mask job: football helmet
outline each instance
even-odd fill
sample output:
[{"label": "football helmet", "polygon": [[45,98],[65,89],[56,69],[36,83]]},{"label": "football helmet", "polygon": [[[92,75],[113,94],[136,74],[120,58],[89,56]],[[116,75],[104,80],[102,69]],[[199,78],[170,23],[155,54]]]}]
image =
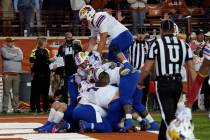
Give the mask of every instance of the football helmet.
[{"label": "football helmet", "polygon": [[195,140],[195,135],[194,137],[193,130],[194,128],[190,121],[191,120],[181,121],[177,120],[179,119],[174,119],[170,124],[167,129],[166,134],[167,140]]},{"label": "football helmet", "polygon": [[94,16],[96,12],[93,8],[93,7],[89,5],[85,5],[85,6],[81,8],[79,12],[79,16],[80,20],[86,19],[87,20],[91,22],[93,20],[93,16]]},{"label": "football helmet", "polygon": [[103,71],[104,73],[104,69],[100,68],[96,68],[95,70],[94,68],[93,75],[93,76],[95,80],[99,80],[99,76]]},{"label": "football helmet", "polygon": [[75,57],[75,62],[77,66],[81,65],[82,64],[87,60],[88,56],[88,52],[80,52],[76,54]]}]

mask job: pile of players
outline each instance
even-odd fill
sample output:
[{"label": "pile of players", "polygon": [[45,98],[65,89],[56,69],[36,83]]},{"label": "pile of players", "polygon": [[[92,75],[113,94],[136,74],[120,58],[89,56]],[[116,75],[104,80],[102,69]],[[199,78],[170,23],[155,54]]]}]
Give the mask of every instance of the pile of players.
[{"label": "pile of players", "polygon": [[[75,57],[75,61],[78,67],[77,73],[72,76],[69,81],[68,88],[70,96],[70,105],[56,101],[52,105],[47,122],[42,126],[33,130],[43,133],[47,133],[66,132],[66,131],[73,132],[77,131],[84,132],[88,131],[105,132],[109,132],[118,131],[126,132],[132,130],[136,131],[137,130],[154,130],[159,131],[159,126],[157,123],[146,110],[144,105],[141,104],[141,97],[142,91],[137,87],[139,78],[141,73],[135,69],[128,74],[122,76],[121,72],[124,68],[122,65],[107,61],[108,60],[102,60],[100,54],[94,50],[90,52],[79,52]],[[132,105],[132,116],[126,116],[125,111],[125,104],[129,104]],[[132,122],[136,121],[137,123]]]}]

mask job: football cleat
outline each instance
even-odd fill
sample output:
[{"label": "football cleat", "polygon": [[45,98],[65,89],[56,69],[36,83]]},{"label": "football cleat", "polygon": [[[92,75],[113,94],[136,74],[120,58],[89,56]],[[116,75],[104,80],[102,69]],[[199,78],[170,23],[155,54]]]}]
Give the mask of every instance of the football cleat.
[{"label": "football cleat", "polygon": [[125,119],[124,122],[124,127],[119,131],[123,132],[127,132],[132,129],[133,129],[134,123],[133,125],[133,120],[131,119]]},{"label": "football cleat", "polygon": [[159,131],[159,127],[160,128],[158,123],[155,121],[151,123],[149,128],[146,130],[153,131]]},{"label": "football cleat", "polygon": [[58,124],[52,129],[52,133],[62,133],[67,132],[68,129],[70,129],[70,124],[64,121],[65,122],[62,122]]},{"label": "football cleat", "polygon": [[146,131],[147,127],[147,122],[144,118],[143,120],[139,122],[140,128],[141,126],[141,131]]},{"label": "football cleat", "polygon": [[40,127],[35,128],[32,130],[36,131],[40,131],[38,130],[41,129],[45,127],[51,123],[50,121],[47,121],[45,124]]},{"label": "football cleat", "polygon": [[45,133],[51,133],[53,128],[53,127],[57,124],[53,122],[49,122],[51,123],[41,129],[38,130],[38,132]]},{"label": "football cleat", "polygon": [[82,133],[86,132],[86,131],[91,129],[91,124],[85,121],[81,120],[79,122],[79,129],[80,127],[79,132]]}]

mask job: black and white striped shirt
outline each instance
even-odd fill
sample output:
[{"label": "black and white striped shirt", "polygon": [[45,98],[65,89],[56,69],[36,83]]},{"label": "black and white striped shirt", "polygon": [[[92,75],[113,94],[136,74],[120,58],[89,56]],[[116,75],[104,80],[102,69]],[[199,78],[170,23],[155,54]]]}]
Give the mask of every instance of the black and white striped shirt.
[{"label": "black and white striped shirt", "polygon": [[158,76],[171,75],[177,74],[181,74],[181,69],[185,62],[185,61],[192,60],[192,53],[191,49],[184,41],[180,40],[179,40],[174,36],[163,36],[163,37],[158,39],[154,42],[149,50],[148,57],[146,57],[150,60],[155,60],[156,71],[156,75]]},{"label": "black and white striped shirt", "polygon": [[133,44],[129,49],[129,62],[135,69],[139,69],[143,66],[147,55],[148,49],[148,47],[145,41],[141,41],[135,40]]}]

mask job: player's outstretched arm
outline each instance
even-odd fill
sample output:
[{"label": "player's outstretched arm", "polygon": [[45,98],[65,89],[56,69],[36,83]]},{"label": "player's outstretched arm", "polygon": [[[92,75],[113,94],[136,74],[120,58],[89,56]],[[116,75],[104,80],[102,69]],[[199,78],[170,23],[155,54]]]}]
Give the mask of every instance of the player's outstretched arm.
[{"label": "player's outstretched arm", "polygon": [[192,107],[192,106],[198,95],[199,91],[200,88],[205,78],[206,77],[207,77],[210,70],[210,60],[204,59],[203,64],[202,64],[198,73],[190,89],[190,90],[187,95],[187,99],[188,103],[187,105],[190,107]]},{"label": "player's outstretched arm", "polygon": [[100,41],[98,45],[97,51],[100,53],[102,53],[103,50],[106,44],[108,33],[106,32],[102,33],[100,33]]}]

